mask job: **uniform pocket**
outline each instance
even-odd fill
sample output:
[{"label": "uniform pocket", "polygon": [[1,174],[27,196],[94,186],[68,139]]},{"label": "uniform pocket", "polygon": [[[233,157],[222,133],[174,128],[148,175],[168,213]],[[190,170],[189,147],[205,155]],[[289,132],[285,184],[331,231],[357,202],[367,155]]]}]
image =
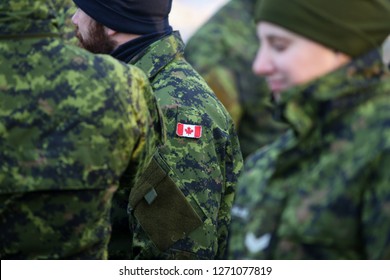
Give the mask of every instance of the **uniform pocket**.
[{"label": "uniform pocket", "polygon": [[130,206],[134,211],[134,215],[146,233],[159,250],[164,251],[173,245],[177,240],[182,239],[194,230],[203,224],[201,218],[188,202],[183,194],[165,170],[161,166],[155,157],[160,157],[157,153],[130,193]]}]

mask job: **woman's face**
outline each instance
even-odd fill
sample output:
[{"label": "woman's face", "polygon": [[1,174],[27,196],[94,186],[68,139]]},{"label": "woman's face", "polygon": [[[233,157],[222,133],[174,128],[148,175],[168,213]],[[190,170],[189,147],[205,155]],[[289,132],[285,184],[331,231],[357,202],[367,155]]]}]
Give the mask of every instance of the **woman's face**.
[{"label": "woman's face", "polygon": [[253,63],[253,70],[255,74],[266,77],[267,82],[276,99],[280,97],[280,92],[296,85],[303,84],[332,71],[350,60],[348,56],[344,54],[336,52],[320,44],[305,38],[276,25],[266,22],[262,22],[257,25],[257,31],[261,44],[254,62]]}]

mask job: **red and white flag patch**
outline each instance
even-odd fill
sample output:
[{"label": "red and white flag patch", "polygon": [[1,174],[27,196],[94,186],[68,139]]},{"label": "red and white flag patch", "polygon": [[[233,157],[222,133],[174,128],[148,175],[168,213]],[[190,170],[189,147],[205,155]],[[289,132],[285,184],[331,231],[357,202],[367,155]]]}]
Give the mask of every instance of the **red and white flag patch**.
[{"label": "red and white flag patch", "polygon": [[194,125],[178,123],[177,126],[176,133],[178,136],[190,138],[200,138],[202,134],[202,126],[198,125]]}]

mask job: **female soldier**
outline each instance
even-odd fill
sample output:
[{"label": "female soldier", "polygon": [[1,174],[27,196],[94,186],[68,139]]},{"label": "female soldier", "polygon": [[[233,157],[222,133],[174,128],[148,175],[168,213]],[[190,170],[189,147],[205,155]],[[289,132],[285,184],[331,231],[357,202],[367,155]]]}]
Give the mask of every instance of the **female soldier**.
[{"label": "female soldier", "polygon": [[390,0],[327,0],[261,0],[255,8],[258,35],[262,43],[252,67],[255,73],[266,77],[276,105],[277,116],[289,124],[291,129],[276,141],[251,156],[240,179],[236,201],[232,210],[233,218],[230,242],[230,257],[242,259],[390,259],[390,173],[387,168],[390,164],[390,76],[381,59],[380,46],[390,32]]}]

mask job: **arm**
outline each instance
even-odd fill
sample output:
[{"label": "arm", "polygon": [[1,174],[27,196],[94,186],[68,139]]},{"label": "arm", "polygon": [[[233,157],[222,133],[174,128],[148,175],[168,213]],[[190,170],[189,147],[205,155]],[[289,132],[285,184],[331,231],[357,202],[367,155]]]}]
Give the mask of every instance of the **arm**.
[{"label": "arm", "polygon": [[374,164],[374,171],[368,181],[366,190],[363,197],[362,220],[362,243],[367,259],[390,259],[390,178],[390,174],[389,170],[390,162],[390,153],[388,152],[380,157]]},{"label": "arm", "polygon": [[227,152],[225,163],[226,180],[225,185],[225,189],[222,194],[221,205],[219,210],[218,219],[218,247],[217,258],[222,259],[226,259],[228,234],[229,229],[231,220],[231,209],[233,202],[235,194],[237,183],[238,178],[241,172],[243,165],[243,161],[239,143],[235,130],[234,126],[235,125],[231,124],[230,133],[226,146]]}]

